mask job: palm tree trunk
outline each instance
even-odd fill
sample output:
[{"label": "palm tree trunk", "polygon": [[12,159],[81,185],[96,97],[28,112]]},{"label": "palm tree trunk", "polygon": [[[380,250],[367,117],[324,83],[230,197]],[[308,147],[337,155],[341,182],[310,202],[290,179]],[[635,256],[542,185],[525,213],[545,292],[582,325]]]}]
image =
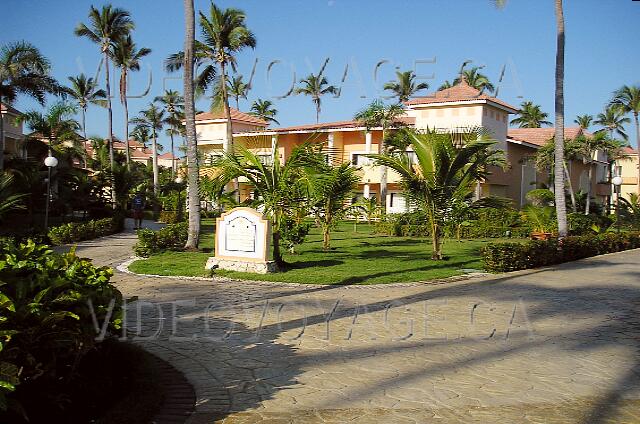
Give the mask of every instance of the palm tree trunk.
[{"label": "palm tree trunk", "polygon": [[590,211],[590,199],[591,195],[592,177],[592,173],[593,163],[590,159],[589,163],[588,176],[588,181],[587,194],[585,210],[585,215],[589,215]]},{"label": "palm tree trunk", "polygon": [[85,170],[88,166],[88,158],[87,141],[86,126],[86,109],[84,106],[82,109],[82,124],[84,143],[83,141],[84,151],[84,164]]},{"label": "palm tree trunk", "polygon": [[174,141],[173,128],[172,126],[170,133],[171,154],[172,158],[171,174],[173,179],[174,176],[176,171],[175,166],[176,161],[175,160]]},{"label": "palm tree trunk", "polygon": [[330,234],[329,225],[324,225],[322,229],[323,233],[323,250],[327,252],[330,248]]},{"label": "palm tree trunk", "polygon": [[2,98],[2,96],[0,96],[0,171],[1,173],[4,169],[4,151],[5,147],[4,126],[4,118],[1,112]]},{"label": "palm tree trunk", "polygon": [[129,121],[128,116],[128,102],[126,96],[126,92],[123,100],[123,104],[125,120],[125,144],[126,152],[127,170],[130,170],[130,166],[131,160],[130,156],[129,137],[129,129],[128,125]]},{"label": "palm tree trunk", "polygon": [[565,34],[563,8],[563,4],[562,0],[555,0],[555,9],[557,28],[557,47],[556,58],[555,81],[555,147],[554,152],[555,156],[554,175],[555,201],[556,210],[558,225],[558,234],[561,239],[567,236],[568,232],[568,226],[566,210],[566,204],[564,174],[563,163],[564,165],[564,64]]},{"label": "palm tree trunk", "polygon": [[[230,112],[229,100],[226,82],[226,66],[224,61],[219,62],[221,73],[221,77],[222,81],[221,86],[223,102],[223,106],[226,120],[227,121],[226,136],[227,141],[225,151],[228,152],[233,152],[233,133],[232,122]],[[236,198],[239,204],[241,196],[238,178],[234,178],[234,189],[236,193]]]},{"label": "palm tree trunk", "polygon": [[[386,213],[387,186],[387,177],[388,171],[386,166],[380,165],[380,205],[382,209],[382,214]],[[385,139],[386,133],[384,129],[382,132],[382,138],[379,144],[378,154],[384,154],[385,150]]]},{"label": "palm tree trunk", "polygon": [[436,222],[432,220],[431,223],[431,227],[432,249],[432,260],[442,260],[442,241],[439,232],[439,228]]},{"label": "palm tree trunk", "polygon": [[159,171],[158,166],[157,143],[157,137],[155,129],[152,134],[153,135],[152,140],[152,157],[153,179],[153,190],[155,195],[158,196],[159,192]]},{"label": "palm tree trunk", "polygon": [[186,137],[187,150],[188,184],[187,188],[188,206],[188,236],[185,249],[194,250],[198,248],[200,227],[200,204],[198,182],[199,174],[197,158],[197,144],[195,120],[195,112],[193,78],[194,68],[195,14],[193,0],[184,0],[185,22],[185,31],[183,88],[184,92]]},{"label": "palm tree trunk", "polygon": [[278,229],[277,231],[273,231],[272,235],[273,247],[273,259],[278,267],[281,268],[284,264],[280,248],[280,232]]},{"label": "palm tree trunk", "polygon": [[[637,112],[634,112],[634,118],[636,130],[637,153],[638,159],[638,164],[640,165],[640,128],[639,117]],[[638,176],[637,185],[637,192],[639,196],[640,194],[640,167],[639,165],[638,167],[638,173],[637,178]]]},{"label": "palm tree trunk", "polygon": [[563,161],[563,167],[566,184],[568,185],[568,187],[572,204],[572,212],[577,212],[577,208],[576,201],[570,174],[566,161]]},{"label": "palm tree trunk", "polygon": [[316,123],[319,123],[319,117],[321,109],[319,102],[316,102]]},{"label": "palm tree trunk", "polygon": [[116,193],[115,180],[113,176],[115,169],[115,164],[113,144],[113,122],[112,109],[110,85],[109,64],[109,59],[107,50],[104,50],[105,71],[106,83],[106,88],[108,111],[108,136],[109,150],[111,177],[111,193],[113,208],[116,208]]}]

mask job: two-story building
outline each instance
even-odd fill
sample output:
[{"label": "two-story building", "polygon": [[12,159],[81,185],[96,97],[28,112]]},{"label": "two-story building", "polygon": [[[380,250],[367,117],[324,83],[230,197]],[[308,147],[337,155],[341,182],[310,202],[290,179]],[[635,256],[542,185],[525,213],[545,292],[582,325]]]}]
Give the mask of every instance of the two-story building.
[{"label": "two-story building", "polygon": [[5,159],[15,157],[26,158],[27,153],[24,142],[23,127],[21,123],[17,123],[16,120],[22,113],[10,105],[0,104],[0,115],[3,122],[4,144]]}]

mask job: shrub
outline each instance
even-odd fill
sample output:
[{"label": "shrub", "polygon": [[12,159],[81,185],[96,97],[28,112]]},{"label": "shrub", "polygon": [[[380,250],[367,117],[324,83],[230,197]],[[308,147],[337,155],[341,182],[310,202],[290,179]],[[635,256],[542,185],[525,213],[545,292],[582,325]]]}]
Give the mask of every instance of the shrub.
[{"label": "shrub", "polygon": [[594,226],[598,228],[603,232],[612,225],[614,221],[608,217],[594,214],[586,215],[579,213],[570,213],[568,216],[569,230],[572,235],[581,235],[592,234],[596,231],[593,230]]},{"label": "shrub", "polygon": [[173,224],[181,222],[185,220],[185,215],[184,213],[180,213],[176,211],[162,211],[159,216],[159,222],[165,223],[168,224]]},{"label": "shrub", "polygon": [[292,219],[285,219],[281,228],[281,245],[285,246],[291,254],[295,252],[295,246],[303,243],[313,224],[306,222],[299,223]]},{"label": "shrub", "polygon": [[112,234],[122,230],[124,219],[123,215],[117,214],[114,217],[82,222],[67,223],[56,227],[49,228],[48,236],[52,244],[58,245],[88,240]]},{"label": "shrub", "polygon": [[532,240],[521,243],[491,243],[481,250],[485,269],[490,272],[504,272],[546,266],[603,254],[621,251],[640,247],[640,233],[609,233],[567,237],[561,241],[554,239],[546,241]]},{"label": "shrub", "polygon": [[138,241],[134,247],[134,251],[137,256],[146,257],[168,250],[182,250],[186,242],[188,234],[188,222],[182,222],[175,224],[170,224],[163,228],[156,231],[148,229],[141,229],[137,231]]},{"label": "shrub", "polygon": [[0,352],[0,410],[6,409],[7,404],[11,402],[11,393],[17,388],[60,381],[68,377],[81,357],[95,346],[97,333],[94,318],[101,327],[107,319],[106,336],[121,328],[121,294],[109,281],[113,272],[107,267],[95,268],[89,260],[79,258],[72,252],[65,254],[56,254],[46,246],[37,244],[31,240],[18,244],[10,240],[3,240],[0,244]]}]

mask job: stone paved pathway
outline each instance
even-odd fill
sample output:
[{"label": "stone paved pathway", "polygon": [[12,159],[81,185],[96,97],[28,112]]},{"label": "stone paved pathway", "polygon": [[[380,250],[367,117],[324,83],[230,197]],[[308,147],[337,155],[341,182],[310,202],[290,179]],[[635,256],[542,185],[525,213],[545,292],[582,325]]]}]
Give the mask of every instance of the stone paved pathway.
[{"label": "stone paved pathway", "polygon": [[[126,296],[139,296],[140,302],[128,306],[127,324],[132,339],[180,369],[196,388],[197,408],[189,423],[344,423],[598,423],[640,423],[640,250],[588,259],[558,267],[442,285],[346,287],[296,286],[265,283],[154,278],[116,272],[114,280]],[[80,244],[77,254],[93,258],[97,264],[114,266],[128,258],[136,236],[126,233]]]}]

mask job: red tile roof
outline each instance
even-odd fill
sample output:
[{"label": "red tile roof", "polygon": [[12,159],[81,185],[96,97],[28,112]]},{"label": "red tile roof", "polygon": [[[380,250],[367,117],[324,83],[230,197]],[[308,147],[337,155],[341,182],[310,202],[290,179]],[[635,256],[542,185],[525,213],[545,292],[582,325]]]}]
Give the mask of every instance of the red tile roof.
[{"label": "red tile roof", "polygon": [[335,121],[337,122],[320,123],[278,128],[269,129],[269,131],[279,132],[302,131],[309,131],[329,129],[352,128],[362,127],[363,126],[360,122],[356,121]]},{"label": "red tile roof", "polygon": [[625,146],[623,149],[622,153],[626,155],[631,155],[639,153],[636,150],[629,146]]},{"label": "red tile roof", "polygon": [[165,159],[167,160],[176,159],[176,160],[180,158],[176,157],[175,157],[169,152],[163,154],[158,156],[159,159]]},{"label": "red tile roof", "polygon": [[438,91],[432,94],[422,97],[414,98],[404,103],[408,106],[439,103],[472,101],[479,100],[487,100],[515,111],[519,109],[501,100],[483,93],[468,84],[464,78],[462,81],[452,87]]},{"label": "red tile roof", "polygon": [[146,149],[142,151],[138,150],[132,150],[130,156],[131,154],[131,158],[144,159],[148,159],[152,157],[152,152]]},{"label": "red tile roof", "polygon": [[[113,147],[117,150],[123,150],[127,147],[126,146],[124,142],[118,140],[114,137]],[[142,144],[135,140],[131,139],[130,141],[129,139],[129,148],[132,149],[140,149],[144,147],[143,144]]]},{"label": "red tile roof", "polygon": [[[511,139],[541,146],[545,144],[550,140],[554,138],[555,129],[552,127],[548,127],[544,128],[509,128],[507,137]],[[587,131],[582,130],[580,127],[567,127],[565,130],[565,139],[573,140],[574,139],[581,134],[588,136],[593,135]]]},{"label": "red tile roof", "polygon": [[[238,121],[252,124],[260,126],[268,126],[268,122],[267,122],[262,119],[248,114],[240,111],[234,108],[230,108],[230,113],[232,121]],[[225,115],[223,111],[218,111],[216,112],[204,112],[196,115],[195,117],[196,121],[206,120],[225,119]]]}]

